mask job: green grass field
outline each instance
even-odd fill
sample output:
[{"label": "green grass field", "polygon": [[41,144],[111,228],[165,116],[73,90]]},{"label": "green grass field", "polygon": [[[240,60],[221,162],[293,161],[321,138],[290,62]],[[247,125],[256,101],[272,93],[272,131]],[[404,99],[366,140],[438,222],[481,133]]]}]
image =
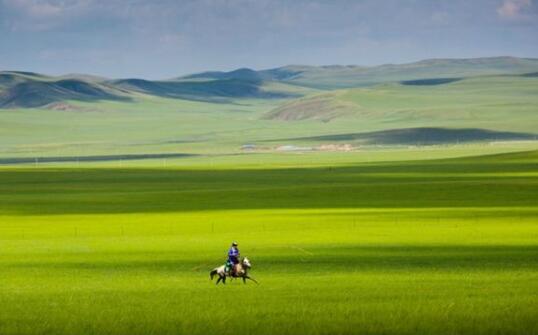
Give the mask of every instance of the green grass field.
[{"label": "green grass field", "polygon": [[[476,157],[429,160],[385,161],[314,155],[293,156],[296,164],[283,165],[284,159],[252,166],[230,158],[212,167],[208,163],[168,167],[145,165],[10,167],[0,169],[0,334],[467,334],[538,334],[538,151]],[[234,282],[218,287],[207,278],[210,269],[223,263],[230,241],[239,240],[241,253],[252,259],[253,275],[261,285]],[[414,153],[413,158],[427,158]]]}]

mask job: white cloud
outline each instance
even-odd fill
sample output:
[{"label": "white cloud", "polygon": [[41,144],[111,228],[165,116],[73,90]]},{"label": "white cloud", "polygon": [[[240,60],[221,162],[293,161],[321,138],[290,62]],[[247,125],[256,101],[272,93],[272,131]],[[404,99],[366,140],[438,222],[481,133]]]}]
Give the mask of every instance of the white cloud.
[{"label": "white cloud", "polygon": [[36,19],[55,18],[67,12],[77,12],[87,7],[91,4],[92,0],[71,0],[65,1],[43,0],[3,0],[4,5],[16,10],[19,14],[28,16]]},{"label": "white cloud", "polygon": [[62,1],[54,0],[0,0],[0,5],[9,10],[9,15],[6,20],[6,25],[13,31],[42,31],[49,30],[62,25],[66,19],[81,15],[91,3],[91,0],[66,0]]},{"label": "white cloud", "polygon": [[531,0],[504,0],[501,6],[497,8],[497,13],[501,18],[510,19],[516,19],[524,17],[524,13],[525,9],[531,6]]}]

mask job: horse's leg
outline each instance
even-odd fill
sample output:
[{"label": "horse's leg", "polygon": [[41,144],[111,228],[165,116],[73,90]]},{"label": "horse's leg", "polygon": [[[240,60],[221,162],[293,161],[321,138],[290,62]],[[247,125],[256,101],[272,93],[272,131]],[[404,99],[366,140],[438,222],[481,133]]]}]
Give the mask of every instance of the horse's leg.
[{"label": "horse's leg", "polygon": [[223,281],[223,284],[226,284],[226,276],[224,276],[222,277]]},{"label": "horse's leg", "polygon": [[246,276],[243,276],[242,279],[244,284],[246,284]]},{"label": "horse's leg", "polygon": [[219,276],[219,277],[216,282],[216,285],[220,284],[219,283],[222,279],[223,278]]},{"label": "horse's leg", "polygon": [[244,279],[248,279],[256,283],[257,284],[259,284],[255,279],[249,276],[245,276]]}]

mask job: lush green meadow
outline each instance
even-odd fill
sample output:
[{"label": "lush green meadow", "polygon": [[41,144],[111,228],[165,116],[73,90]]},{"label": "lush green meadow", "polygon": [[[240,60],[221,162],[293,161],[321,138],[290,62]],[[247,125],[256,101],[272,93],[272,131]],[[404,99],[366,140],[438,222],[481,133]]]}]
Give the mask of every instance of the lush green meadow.
[{"label": "lush green meadow", "polygon": [[[0,334],[327,334],[538,334],[538,151],[469,158],[381,162],[361,159],[354,163],[341,158],[338,164],[320,154],[294,156],[295,166],[281,164],[283,159],[257,166],[241,165],[242,160],[229,159],[219,165],[153,166],[33,166],[1,168],[0,177]],[[223,263],[230,241],[238,240],[242,251],[253,263],[252,274],[261,284],[233,282],[217,287],[208,278],[209,269]]]}]

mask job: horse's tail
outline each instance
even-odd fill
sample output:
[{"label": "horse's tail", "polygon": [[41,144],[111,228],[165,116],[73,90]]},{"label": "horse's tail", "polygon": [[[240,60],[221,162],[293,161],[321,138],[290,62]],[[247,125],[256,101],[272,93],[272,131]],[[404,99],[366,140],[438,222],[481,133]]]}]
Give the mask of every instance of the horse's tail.
[{"label": "horse's tail", "polygon": [[217,269],[213,269],[210,273],[210,279],[213,280],[214,276],[218,273]]}]

